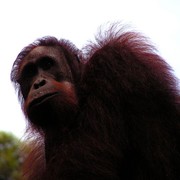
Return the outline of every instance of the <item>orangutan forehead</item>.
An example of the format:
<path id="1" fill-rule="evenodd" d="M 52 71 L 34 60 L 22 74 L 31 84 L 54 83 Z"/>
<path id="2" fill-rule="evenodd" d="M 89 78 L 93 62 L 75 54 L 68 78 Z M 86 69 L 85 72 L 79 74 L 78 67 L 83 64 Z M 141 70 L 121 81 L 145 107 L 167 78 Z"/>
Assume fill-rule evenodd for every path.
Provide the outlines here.
<path id="1" fill-rule="evenodd" d="M 37 59 L 38 57 L 45 56 L 49 56 L 53 57 L 59 55 L 57 56 L 62 55 L 61 50 L 60 52 L 60 47 L 59 49 L 56 47 L 40 46 L 39 46 L 35 48 L 24 58 L 27 60 L 36 58 Z"/>
<path id="2" fill-rule="evenodd" d="M 48 46 L 39 46 L 35 48 L 22 59 L 21 60 L 20 64 L 19 65 L 19 72 L 21 72 L 24 67 L 25 66 L 30 62 L 34 62 L 38 59 L 40 59 L 44 57 L 49 57 L 53 59 L 64 59 L 64 55 L 60 48 L 56 47 Z"/>

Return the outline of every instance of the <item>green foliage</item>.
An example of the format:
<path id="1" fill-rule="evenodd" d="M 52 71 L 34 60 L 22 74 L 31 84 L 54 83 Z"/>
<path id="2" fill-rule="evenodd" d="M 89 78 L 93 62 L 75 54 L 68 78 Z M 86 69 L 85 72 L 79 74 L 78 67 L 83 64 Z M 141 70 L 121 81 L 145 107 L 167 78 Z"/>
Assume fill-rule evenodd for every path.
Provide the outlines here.
<path id="1" fill-rule="evenodd" d="M 20 149 L 21 143 L 16 137 L 11 134 L 4 132 L 0 132 L 0 180 L 18 180 L 22 179 L 21 176 L 21 165 L 24 159 L 21 153 L 20 154 Z"/>

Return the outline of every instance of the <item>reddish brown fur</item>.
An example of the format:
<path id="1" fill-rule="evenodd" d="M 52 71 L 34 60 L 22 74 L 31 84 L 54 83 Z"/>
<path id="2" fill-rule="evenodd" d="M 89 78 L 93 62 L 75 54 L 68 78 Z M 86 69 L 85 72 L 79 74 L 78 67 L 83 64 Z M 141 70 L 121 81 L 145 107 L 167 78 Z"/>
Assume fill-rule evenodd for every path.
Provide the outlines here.
<path id="1" fill-rule="evenodd" d="M 178 180 L 180 176 L 180 106 L 179 91 L 177 87 L 176 79 L 171 72 L 169 65 L 157 54 L 155 49 L 148 43 L 147 39 L 134 32 L 115 31 L 112 27 L 108 33 L 107 37 L 99 37 L 96 44 L 92 44 L 86 47 L 85 64 L 80 64 L 82 71 L 77 68 L 78 64 L 69 66 L 76 72 L 75 88 L 77 93 L 78 109 L 74 120 L 77 124 L 76 128 L 72 130 L 67 129 L 60 133 L 58 129 L 48 129 L 46 132 L 38 128 L 39 134 L 35 144 L 33 144 L 32 151 L 28 158 L 25 168 L 25 179 L 29 180 L 34 179 L 38 180 L 42 179 L 81 180 L 97 180 L 138 180 L 142 179 L 155 180 Z M 82 57 L 67 41 L 62 47 L 67 50 L 65 53 L 77 56 Z M 12 79 L 16 84 L 16 79 L 18 75 L 18 64 L 24 60 L 20 55 L 12 72 Z M 44 154 L 50 151 L 54 152 L 52 157 L 46 163 Z"/>

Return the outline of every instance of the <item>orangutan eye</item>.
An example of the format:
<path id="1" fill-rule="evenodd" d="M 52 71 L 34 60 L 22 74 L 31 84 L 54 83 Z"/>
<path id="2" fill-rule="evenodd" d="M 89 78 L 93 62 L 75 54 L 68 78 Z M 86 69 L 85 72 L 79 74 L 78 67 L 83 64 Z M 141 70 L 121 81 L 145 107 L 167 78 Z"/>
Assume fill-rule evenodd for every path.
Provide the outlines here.
<path id="1" fill-rule="evenodd" d="M 24 79 L 33 77 L 37 72 L 37 68 L 36 68 L 35 64 L 29 64 L 25 66 L 22 72 L 21 77 Z"/>
<path id="2" fill-rule="evenodd" d="M 47 70 L 51 69 L 52 66 L 53 68 L 54 64 L 54 59 L 53 59 L 50 57 L 44 57 L 42 58 L 41 58 L 40 62 L 40 66 L 43 70 Z"/>

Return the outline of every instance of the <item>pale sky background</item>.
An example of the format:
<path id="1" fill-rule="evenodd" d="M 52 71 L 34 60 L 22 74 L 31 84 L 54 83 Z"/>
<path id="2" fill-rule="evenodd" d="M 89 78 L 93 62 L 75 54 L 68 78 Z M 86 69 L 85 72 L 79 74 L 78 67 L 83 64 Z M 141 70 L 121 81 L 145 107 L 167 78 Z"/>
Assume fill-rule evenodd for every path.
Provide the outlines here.
<path id="1" fill-rule="evenodd" d="M 150 38 L 153 43 L 155 44 L 161 55 L 174 69 L 176 76 L 180 77 L 180 0 L 63 0 L 9 0 L 0 1 L 0 130 L 11 132 L 17 136 L 22 137 L 25 130 L 25 121 L 14 89 L 10 81 L 10 73 L 12 65 L 16 57 L 23 47 L 34 41 L 34 40 L 43 36 L 50 35 L 57 37 L 58 39 L 63 38 L 68 39 L 74 43 L 79 48 L 81 48 L 88 43 L 89 40 L 93 40 L 99 26 L 111 22 L 121 21 L 125 24 L 129 24 Z"/>

